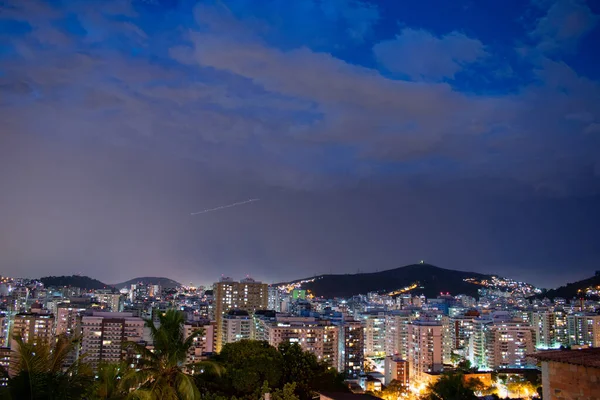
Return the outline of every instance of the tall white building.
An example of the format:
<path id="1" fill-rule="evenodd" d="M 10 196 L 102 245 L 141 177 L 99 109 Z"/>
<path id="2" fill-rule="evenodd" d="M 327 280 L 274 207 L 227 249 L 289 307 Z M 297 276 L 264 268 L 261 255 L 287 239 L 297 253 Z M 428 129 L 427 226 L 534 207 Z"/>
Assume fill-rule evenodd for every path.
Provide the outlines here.
<path id="1" fill-rule="evenodd" d="M 408 350 L 409 334 L 408 335 L 409 325 L 413 318 L 412 313 L 408 311 L 395 311 L 385 315 L 385 355 L 397 355 L 406 360 L 408 356 Z"/>
<path id="2" fill-rule="evenodd" d="M 321 361 L 326 363 L 335 368 L 339 368 L 338 359 L 339 327 L 330 323 L 329 321 L 319 320 L 313 317 L 292 317 L 278 316 L 276 322 L 267 325 L 268 338 L 269 344 L 275 347 L 284 342 L 296 343 L 300 345 L 304 351 L 311 352 Z"/>
<path id="3" fill-rule="evenodd" d="M 84 315 L 81 320 L 82 330 L 82 343 L 81 345 L 82 353 L 86 354 L 86 362 L 90 363 L 94 368 L 101 362 L 105 362 L 112 363 L 121 361 L 125 357 L 124 343 L 130 341 L 143 343 L 145 322 L 142 318 L 134 317 L 132 313 L 124 312 L 119 313 L 113 312 L 94 312 L 90 315 Z"/>
<path id="4" fill-rule="evenodd" d="M 409 326 L 409 344 L 408 351 L 409 373 L 410 379 L 417 384 L 429 381 L 426 374 L 441 372 L 443 367 L 442 350 L 442 323 L 432 318 L 424 318 L 413 321 Z"/>
<path id="5" fill-rule="evenodd" d="M 529 359 L 527 355 L 533 353 L 535 349 L 533 338 L 533 329 L 527 324 L 522 321 L 516 320 L 490 324 L 487 339 L 488 367 L 493 369 L 502 368 L 522 368 L 534 366 L 535 362 Z"/>
<path id="6" fill-rule="evenodd" d="M 194 339 L 193 344 L 188 353 L 186 360 L 186 364 L 192 364 L 206 359 L 208 355 L 214 352 L 214 323 L 212 324 L 208 321 L 198 321 L 194 322 L 186 322 L 184 325 L 184 336 L 186 339 L 198 330 L 202 330 L 202 334 Z"/>
<path id="7" fill-rule="evenodd" d="M 220 343 L 223 345 L 240 341 L 246 339 L 253 339 L 253 319 L 246 310 L 230 310 L 226 315 L 222 317 L 222 321 L 221 338 Z"/>
<path id="8" fill-rule="evenodd" d="M 365 356 L 380 356 L 385 355 L 386 345 L 386 338 L 385 333 L 386 329 L 386 313 L 382 311 L 374 311 L 361 314 L 362 321 L 365 328 L 364 332 L 365 340 Z"/>
<path id="9" fill-rule="evenodd" d="M 535 351 L 534 332 L 533 328 L 522 320 L 513 318 L 507 313 L 494 313 L 490 318 L 474 320 L 474 329 L 469 342 L 469 359 L 472 365 L 477 367 L 481 370 L 485 370 L 501 368 L 522 368 L 534 366 L 534 362 L 526 356 Z"/>
<path id="10" fill-rule="evenodd" d="M 121 294 L 107 293 L 97 292 L 95 295 L 96 300 L 101 303 L 105 305 L 113 312 L 119 312 L 123 311 L 123 305 L 122 298 Z"/>
<path id="11" fill-rule="evenodd" d="M 24 342 L 39 343 L 50 343 L 54 338 L 54 326 L 55 320 L 54 315 L 41 313 L 19 313 L 15 315 L 11 336 L 20 336 Z M 11 340 L 11 349 L 15 350 L 18 346 L 15 340 Z"/>
<path id="12" fill-rule="evenodd" d="M 560 343 L 557 337 L 556 320 L 555 312 L 546 310 L 544 311 L 532 312 L 530 317 L 531 325 L 534 330 L 535 346 L 538 349 L 547 349 L 560 347 Z"/>
<path id="13" fill-rule="evenodd" d="M 56 309 L 56 335 L 64 334 L 71 335 L 80 333 L 81 327 L 80 323 L 82 314 L 86 311 L 87 308 L 68 303 L 60 303 Z"/>
<path id="14" fill-rule="evenodd" d="M 586 345 L 592 347 L 600 347 L 600 315 L 592 314 L 578 314 L 567 316 L 567 320 L 569 336 L 569 344 L 574 345 Z"/>
<path id="15" fill-rule="evenodd" d="M 281 312 L 281 299 L 280 290 L 275 286 L 269 286 L 268 289 L 268 309 L 271 310 L 278 312 Z"/>

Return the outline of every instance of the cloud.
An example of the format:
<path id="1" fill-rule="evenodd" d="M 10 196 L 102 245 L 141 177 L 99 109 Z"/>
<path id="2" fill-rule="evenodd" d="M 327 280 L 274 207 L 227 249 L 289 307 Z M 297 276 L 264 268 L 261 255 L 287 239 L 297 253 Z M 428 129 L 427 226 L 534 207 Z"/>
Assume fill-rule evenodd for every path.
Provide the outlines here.
<path id="1" fill-rule="evenodd" d="M 71 45 L 42 46 L 28 34 L 15 41 L 28 49 L 32 57 L 19 57 L 7 61 L 0 82 L 5 85 L 5 107 L 0 109 L 3 121 L 21 131 L 53 134 L 66 140 L 101 140 L 119 146 L 160 153 L 167 157 L 190 159 L 227 173 L 235 173 L 288 188 L 315 188 L 330 185 L 352 185 L 359 179 L 374 178 L 383 170 L 402 176 L 440 180 L 492 176 L 528 182 L 533 187 L 540 182 L 558 181 L 549 187 L 565 186 L 566 194 L 573 184 L 565 181 L 565 174 L 550 167 L 567 147 L 572 154 L 561 162 L 576 171 L 594 163 L 593 155 L 581 150 L 596 148 L 590 137 L 584 137 L 573 147 L 562 141 L 569 128 L 563 122 L 583 113 L 593 121 L 600 117 L 600 111 L 591 101 L 600 91 L 597 84 L 580 77 L 564 63 L 546 62 L 538 71 L 542 86 L 531 85 L 515 95 L 493 96 L 464 94 L 444 82 L 414 82 L 388 78 L 375 69 L 365 67 L 304 47 L 283 50 L 270 44 L 229 11 L 203 6 L 196 9 L 197 24 L 175 40 L 165 41 L 172 47 L 159 58 L 132 57 L 129 52 L 111 47 L 111 43 L 127 34 L 133 41 L 142 40 L 145 47 L 166 40 L 147 31 L 142 35 L 129 24 L 115 24 L 113 19 L 98 13 L 92 18 L 108 40 L 94 43 L 86 36 L 71 38 Z M 439 170 L 439 163 L 452 164 L 454 168 Z"/>
<path id="2" fill-rule="evenodd" d="M 187 63 L 193 63 L 199 67 L 209 67 L 245 78 L 270 93 L 300 99 L 311 104 L 321 116 L 308 124 L 295 127 L 292 135 L 281 132 L 279 137 L 295 140 L 300 146 L 317 145 L 349 146 L 358 156 L 358 160 L 398 163 L 398 170 L 403 170 L 401 163 L 412 163 L 413 174 L 427 174 L 435 169 L 439 159 L 456 163 L 453 172 L 506 177 L 531 183 L 534 187 L 542 181 L 547 188 L 558 188 L 555 193 L 567 193 L 576 186 L 580 191 L 586 185 L 567 183 L 566 173 L 550 172 L 562 149 L 569 148 L 574 157 L 562 157 L 563 165 L 570 164 L 573 171 L 592 165 L 595 156 L 588 153 L 582 160 L 580 152 L 586 145 L 574 146 L 563 140 L 568 129 L 561 121 L 568 115 L 584 110 L 594 116 L 600 115 L 598 107 L 590 107 L 592 100 L 600 91 L 597 84 L 580 77 L 566 65 L 548 60 L 539 70 L 540 81 L 545 82 L 542 86 L 535 85 L 525 88 L 518 95 L 494 96 L 471 96 L 463 94 L 442 83 L 418 83 L 386 78 L 377 71 L 348 63 L 323 53 L 304 48 L 284 51 L 269 46 L 258 38 L 246 35 L 242 43 L 226 36 L 197 31 L 190 34 L 191 47 L 177 50 L 175 54 Z M 492 159 L 488 155 L 490 151 L 497 154 Z M 439 178 L 446 175 L 438 171 Z M 372 171 L 378 168 L 365 168 Z"/>
<path id="3" fill-rule="evenodd" d="M 598 207 L 598 138 L 583 131 L 600 118 L 598 82 L 579 75 L 566 63 L 543 57 L 536 66 L 536 82 L 510 94 L 494 95 L 463 93 L 454 85 L 429 79 L 423 83 L 392 77 L 369 64 L 339 57 L 330 47 L 347 30 L 342 17 L 324 46 L 294 36 L 288 43 L 286 32 L 256 16 L 212 6 L 161 12 L 160 2 L 126 9 L 124 16 L 97 10 L 86 1 L 69 3 L 69 9 L 39 9 L 10 16 L 33 26 L 42 26 L 53 40 L 44 42 L 36 28 L 0 37 L 19 50 L 2 55 L 0 111 L 0 185 L 3 189 L 0 212 L 0 252 L 5 273 L 34 275 L 84 272 L 112 282 L 144 274 L 168 274 L 175 279 L 213 281 L 224 270 L 239 277 L 251 272 L 258 278 L 282 280 L 320 273 L 393 267 L 424 258 L 445 267 L 495 272 L 500 264 L 506 274 L 530 278 L 540 274 L 527 268 L 550 265 L 556 273 L 576 254 L 582 270 L 597 267 Z M 189 212 L 251 197 L 262 198 L 250 208 L 238 207 L 190 221 Z M 69 30 L 64 21 L 69 14 L 83 29 Z M 467 61 L 456 54 L 449 61 L 462 67 Z M 36 2 L 12 2 L 28 6 Z"/>
<path id="4" fill-rule="evenodd" d="M 585 127 L 584 132 L 584 133 L 589 134 L 591 134 L 600 133 L 600 123 L 592 123 Z"/>
<path id="5" fill-rule="evenodd" d="M 543 52 L 547 53 L 564 52 L 574 52 L 580 39 L 595 27 L 600 17 L 592 12 L 584 0 L 555 0 L 550 6 L 547 12 L 543 17 L 539 19 L 535 28 L 531 33 L 531 36 L 538 41 L 537 48 Z"/>
<path id="6" fill-rule="evenodd" d="M 375 45 L 373 49 L 376 59 L 389 71 L 406 75 L 413 79 L 420 80 L 441 80 L 445 78 L 452 78 L 467 65 L 483 58 L 487 55 L 485 47 L 479 40 L 471 38 L 459 32 L 454 32 L 438 37 L 427 31 L 404 28 L 395 39 L 381 42 Z"/>

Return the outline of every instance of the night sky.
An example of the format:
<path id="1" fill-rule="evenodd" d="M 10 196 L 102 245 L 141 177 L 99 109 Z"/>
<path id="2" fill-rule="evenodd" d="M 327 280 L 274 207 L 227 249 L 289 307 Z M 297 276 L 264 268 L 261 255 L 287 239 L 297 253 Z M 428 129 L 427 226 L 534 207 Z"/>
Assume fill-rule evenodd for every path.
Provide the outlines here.
<path id="1" fill-rule="evenodd" d="M 183 282 L 210 283 L 223 274 L 238 278 L 248 275 L 270 282 L 325 273 L 351 273 L 384 270 L 424 260 L 439 267 L 495 273 L 549 287 L 589 277 L 600 265 L 600 2 L 577 0 L 380 0 L 232 0 L 210 1 L 166 0 L 0 0 L 0 275 L 33 277 L 81 273 L 111 284 L 137 276 L 166 276 Z M 194 212 L 253 198 L 261 200 L 191 217 Z"/>

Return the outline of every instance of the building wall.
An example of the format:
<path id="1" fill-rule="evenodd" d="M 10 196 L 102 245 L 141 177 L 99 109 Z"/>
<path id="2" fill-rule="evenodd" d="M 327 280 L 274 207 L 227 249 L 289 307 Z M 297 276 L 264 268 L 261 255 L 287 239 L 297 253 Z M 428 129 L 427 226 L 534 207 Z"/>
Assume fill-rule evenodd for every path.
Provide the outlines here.
<path id="1" fill-rule="evenodd" d="M 59 305 L 57 308 L 56 319 L 56 335 L 65 334 L 69 335 L 74 334 L 78 334 L 80 331 L 80 321 L 81 315 L 85 310 L 85 308 L 81 308 L 70 306 Z"/>
<path id="2" fill-rule="evenodd" d="M 593 347 L 600 347 L 600 315 L 571 315 L 567 316 L 569 336 L 569 345 L 587 345 Z"/>
<path id="3" fill-rule="evenodd" d="M 125 352 L 122 345 L 127 341 L 141 342 L 143 339 L 145 323 L 143 319 L 135 317 L 128 313 L 119 313 L 99 312 L 92 315 L 82 317 L 82 353 L 86 354 L 86 361 L 95 367 L 101 362 L 118 362 L 123 359 Z"/>
<path id="4" fill-rule="evenodd" d="M 365 328 L 365 355 L 368 356 L 385 355 L 385 327 L 386 318 L 384 312 L 379 313 L 365 314 L 362 316 Z"/>
<path id="5" fill-rule="evenodd" d="M 409 313 L 392 313 L 385 316 L 385 354 L 389 356 L 392 355 L 398 355 L 405 360 L 408 356 L 408 326 L 413 318 Z"/>
<path id="6" fill-rule="evenodd" d="M 42 342 L 49 343 L 54 337 L 54 316 L 51 314 L 37 314 L 25 313 L 23 314 L 16 314 L 14 321 L 11 336 L 17 335 L 21 337 L 24 342 Z M 11 339 L 11 348 L 15 349 L 17 346 L 15 341 Z"/>
<path id="7" fill-rule="evenodd" d="M 442 325 L 434 322 L 430 322 L 414 321 L 409 328 L 409 357 L 408 357 L 411 381 L 422 382 L 426 379 L 425 375 L 431 373 L 436 373 L 441 372 L 443 366 L 442 359 Z"/>
<path id="8" fill-rule="evenodd" d="M 543 396 L 544 400 L 600 400 L 600 368 L 594 368 L 549 361 L 543 361 L 542 368 Z"/>
<path id="9" fill-rule="evenodd" d="M 356 321 L 346 321 L 339 327 L 338 358 L 338 371 L 343 373 L 347 376 L 353 378 L 357 377 L 364 370 L 364 328 L 360 322 Z"/>
<path id="10" fill-rule="evenodd" d="M 336 369 L 338 366 L 338 333 L 339 327 L 327 324 L 308 323 L 306 324 L 292 324 L 288 326 L 271 325 L 268 329 L 269 340 L 269 344 L 276 347 L 281 343 L 289 341 L 289 342 L 299 344 L 303 350 L 313 353 L 319 360 L 327 363 Z"/>
<path id="11" fill-rule="evenodd" d="M 385 360 L 385 379 L 386 385 L 395 380 L 399 381 L 402 386 L 408 387 L 410 383 L 409 366 L 409 362 L 398 357 L 388 356 Z"/>
<path id="12" fill-rule="evenodd" d="M 504 322 L 490 326 L 486 340 L 486 344 L 488 360 L 487 366 L 492 369 L 501 368 L 515 368 L 530 366 L 534 365 L 532 361 L 527 355 L 533 353 L 535 349 L 533 337 L 533 328 L 522 322 Z"/>
<path id="13" fill-rule="evenodd" d="M 10 348 L 6 347 L 0 347 L 0 367 L 4 368 L 5 371 L 11 372 L 10 365 L 11 367 L 11 360 L 13 352 Z M 8 385 L 8 378 L 4 377 L 0 374 L 0 387 Z"/>
<path id="14" fill-rule="evenodd" d="M 186 361 L 189 364 L 196 363 L 207 358 L 207 353 L 212 353 L 214 350 L 214 324 L 206 323 L 186 323 L 184 326 L 184 337 L 187 339 L 190 335 L 196 331 L 201 330 L 203 331 L 202 335 L 195 337 L 193 344 L 188 353 Z"/>
<path id="15" fill-rule="evenodd" d="M 252 338 L 252 330 L 253 320 L 248 316 L 225 316 L 222 321 L 222 325 L 220 341 L 221 345 L 237 342 L 241 340 Z"/>
<path id="16" fill-rule="evenodd" d="M 4 314 L 0 314 L 0 347 L 6 347 L 9 343 L 9 334 L 8 330 L 9 322 L 9 318 L 8 316 Z"/>
<path id="17" fill-rule="evenodd" d="M 268 285 L 251 279 L 245 279 L 239 282 L 226 278 L 214 284 L 214 297 L 216 328 L 215 339 L 216 337 L 215 351 L 219 352 L 224 344 L 223 339 L 224 335 L 222 331 L 223 327 L 223 317 L 229 310 L 233 309 L 244 310 L 251 314 L 260 309 L 268 309 Z"/>

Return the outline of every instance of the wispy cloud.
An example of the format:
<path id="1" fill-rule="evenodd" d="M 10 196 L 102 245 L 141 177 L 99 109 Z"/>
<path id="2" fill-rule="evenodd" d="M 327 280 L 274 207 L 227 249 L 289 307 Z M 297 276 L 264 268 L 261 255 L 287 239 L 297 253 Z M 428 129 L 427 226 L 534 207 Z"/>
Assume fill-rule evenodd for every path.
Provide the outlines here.
<path id="1" fill-rule="evenodd" d="M 538 41 L 537 48 L 545 53 L 566 52 L 574 52 L 577 48 L 578 41 L 595 27 L 599 20 L 600 16 L 594 14 L 584 0 L 556 0 L 556 1 L 538 4 L 541 6 L 549 6 L 544 16 L 539 19 L 535 28 L 531 33 L 531 36 Z"/>
<path id="2" fill-rule="evenodd" d="M 373 50 L 377 59 L 387 70 L 405 75 L 418 80 L 441 80 L 445 78 L 452 78 L 467 65 L 482 59 L 487 55 L 484 45 L 479 40 L 471 38 L 459 32 L 454 32 L 438 37 L 427 31 L 405 28 L 394 39 L 378 43 Z"/>

